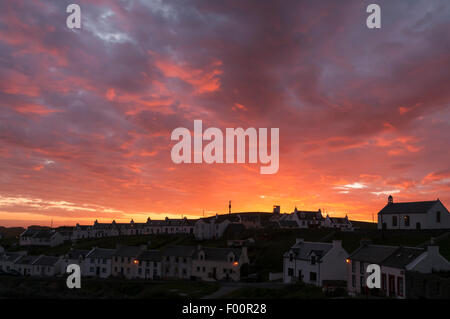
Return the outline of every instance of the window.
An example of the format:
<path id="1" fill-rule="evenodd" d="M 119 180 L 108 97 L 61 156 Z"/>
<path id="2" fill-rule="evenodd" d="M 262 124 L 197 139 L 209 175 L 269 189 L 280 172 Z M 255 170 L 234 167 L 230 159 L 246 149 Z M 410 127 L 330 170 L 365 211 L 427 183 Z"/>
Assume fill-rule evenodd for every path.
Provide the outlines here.
<path id="1" fill-rule="evenodd" d="M 360 262 L 360 274 L 364 274 L 365 273 L 364 264 L 361 260 Z"/>
<path id="2" fill-rule="evenodd" d="M 292 263 L 293 259 L 293 254 L 289 254 L 289 261 L 291 261 Z"/>
<path id="3" fill-rule="evenodd" d="M 294 271 L 293 270 L 292 268 L 288 268 L 288 276 L 293 276 Z"/>
<path id="4" fill-rule="evenodd" d="M 397 226 L 397 216 L 393 216 L 392 219 L 392 226 Z"/>
<path id="5" fill-rule="evenodd" d="M 440 223 L 441 219 L 441 213 L 442 212 L 438 211 L 436 213 L 436 222 L 439 223 Z"/>
<path id="6" fill-rule="evenodd" d="M 410 226 L 410 217 L 406 215 L 405 217 L 404 215 L 404 225 L 406 226 Z"/>
<path id="7" fill-rule="evenodd" d="M 315 281 L 317 280 L 317 276 L 316 272 L 310 272 L 310 281 L 316 282 Z"/>
<path id="8" fill-rule="evenodd" d="M 355 273 L 356 263 L 356 262 L 352 260 L 351 262 L 352 272 L 353 273 Z"/>
<path id="9" fill-rule="evenodd" d="M 361 292 L 363 290 L 364 284 L 364 276 L 360 276 L 360 284 Z"/>
<path id="10" fill-rule="evenodd" d="M 403 296 L 403 277 L 397 277 L 397 292 L 398 296 Z"/>
<path id="11" fill-rule="evenodd" d="M 352 287 L 354 288 L 356 285 L 356 280 L 355 275 L 352 275 Z"/>
<path id="12" fill-rule="evenodd" d="M 316 262 L 316 256 L 311 256 L 311 263 L 313 266 Z"/>

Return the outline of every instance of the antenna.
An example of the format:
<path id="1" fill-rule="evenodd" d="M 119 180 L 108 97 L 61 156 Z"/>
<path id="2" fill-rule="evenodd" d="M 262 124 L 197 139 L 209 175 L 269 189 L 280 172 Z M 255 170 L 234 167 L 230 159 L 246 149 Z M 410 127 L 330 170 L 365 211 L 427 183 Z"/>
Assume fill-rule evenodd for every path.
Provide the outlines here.
<path id="1" fill-rule="evenodd" d="M 231 214 L 231 200 L 229 200 L 229 214 Z"/>
<path id="2" fill-rule="evenodd" d="M 51 228 L 53 228 L 53 217 L 51 220 Z"/>

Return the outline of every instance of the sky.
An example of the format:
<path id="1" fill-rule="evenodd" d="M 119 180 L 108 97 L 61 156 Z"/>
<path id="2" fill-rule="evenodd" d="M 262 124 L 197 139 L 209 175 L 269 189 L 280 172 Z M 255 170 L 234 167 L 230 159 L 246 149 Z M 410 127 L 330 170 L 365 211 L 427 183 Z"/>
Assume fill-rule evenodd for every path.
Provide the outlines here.
<path id="1" fill-rule="evenodd" d="M 440 200 L 450 206 L 450 124 L 450 2 L 446 0 L 376 0 L 381 7 L 381 29 L 367 29 L 366 6 L 375 1 L 290 1 L 223 0 L 219 1 L 168 0 L 84 1 L 5 0 L 0 2 L 0 225 L 6 226 L 90 224 L 94 221 L 121 221 L 206 216 L 228 212 L 228 201 L 232 200 L 232 211 L 271 211 L 273 205 L 280 205 L 282 212 L 319 209 L 332 216 L 348 215 L 350 219 L 372 221 L 391 193 L 396 201 Z M 174 164 L 171 159 L 171 132 L 179 126 L 192 130 L 195 119 L 203 121 L 203 128 L 280 128 L 279 172 L 271 175 L 260 175 L 259 164 Z M 82 29 L 66 28 L 66 8 L 72 2 L 81 6 Z"/>

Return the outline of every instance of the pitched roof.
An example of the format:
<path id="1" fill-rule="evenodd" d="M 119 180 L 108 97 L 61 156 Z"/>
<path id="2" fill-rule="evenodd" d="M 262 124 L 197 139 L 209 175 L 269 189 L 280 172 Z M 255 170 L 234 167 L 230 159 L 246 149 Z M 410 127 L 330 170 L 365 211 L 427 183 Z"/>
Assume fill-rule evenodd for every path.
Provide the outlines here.
<path id="1" fill-rule="evenodd" d="M 138 256 L 141 252 L 143 250 L 139 247 L 135 246 L 121 246 L 123 247 L 119 247 L 114 253 L 113 256 L 130 257 L 134 257 Z"/>
<path id="2" fill-rule="evenodd" d="M 200 252 L 204 252 L 205 256 L 205 260 L 223 261 L 227 262 L 229 254 L 232 253 L 235 255 L 236 259 L 240 259 L 239 258 L 242 252 L 242 248 L 219 248 L 205 247 L 201 247 L 197 252 L 195 256 L 196 259 L 200 258 L 198 257 Z"/>
<path id="3" fill-rule="evenodd" d="M 400 247 L 389 256 L 385 260 L 381 262 L 382 265 L 395 268 L 404 268 L 418 257 L 426 250 L 422 248 L 404 247 Z"/>
<path id="4" fill-rule="evenodd" d="M 112 249 L 98 248 L 97 247 L 92 249 L 86 256 L 86 258 L 111 258 L 115 252 L 115 249 Z"/>
<path id="5" fill-rule="evenodd" d="M 58 257 L 50 256 L 41 256 L 33 262 L 33 265 L 52 266 L 56 264 L 59 260 L 59 258 Z"/>
<path id="6" fill-rule="evenodd" d="M 221 214 L 223 215 L 219 215 L 202 218 L 200 220 L 204 221 L 206 223 L 210 223 L 212 222 L 217 223 L 221 223 L 228 220 L 228 221 L 233 222 L 239 222 L 239 218 L 237 214 Z"/>
<path id="7" fill-rule="evenodd" d="M 349 224 L 351 223 L 347 218 L 343 217 L 328 217 L 331 221 L 332 223 L 337 224 Z"/>
<path id="8" fill-rule="evenodd" d="M 74 249 L 70 249 L 67 253 L 66 256 L 70 259 L 79 259 L 81 257 L 85 257 L 89 252 L 89 250 Z"/>
<path id="9" fill-rule="evenodd" d="M 14 252 L 4 252 L 0 257 L 5 261 L 7 261 L 12 262 L 16 260 L 20 257 L 24 255 L 24 253 Z"/>
<path id="10" fill-rule="evenodd" d="M 188 257 L 192 257 L 195 253 L 198 247 L 194 246 L 167 246 L 161 250 L 162 255 L 165 256 L 171 256 Z"/>
<path id="11" fill-rule="evenodd" d="M 323 218 L 323 217 L 320 211 L 301 211 L 295 210 L 294 212 L 300 220 L 322 220 Z"/>
<path id="12" fill-rule="evenodd" d="M 141 252 L 137 257 L 138 260 L 155 261 L 161 261 L 161 251 L 157 250 L 145 250 Z"/>
<path id="13" fill-rule="evenodd" d="M 48 228 L 38 229 L 40 228 L 29 228 L 19 236 L 23 237 L 38 238 L 50 240 L 50 239 L 55 233 L 52 229 Z"/>
<path id="14" fill-rule="evenodd" d="M 380 210 L 378 214 L 421 214 L 426 213 L 439 201 L 437 200 L 433 201 L 409 202 L 389 203 L 381 210 Z"/>
<path id="15" fill-rule="evenodd" d="M 366 262 L 379 264 L 383 261 L 399 248 L 398 246 L 394 246 L 376 245 L 368 244 L 361 246 L 349 256 L 349 259 L 354 260 Z"/>
<path id="16" fill-rule="evenodd" d="M 292 246 L 291 250 L 294 254 L 295 259 L 305 260 L 309 260 L 312 253 L 316 255 L 323 256 L 333 247 L 333 243 L 311 242 L 300 241 Z M 285 255 L 289 255 L 288 251 Z"/>
<path id="17" fill-rule="evenodd" d="M 18 264 L 27 265 L 31 265 L 35 260 L 39 258 L 39 256 L 35 256 L 25 255 L 17 259 L 15 263 Z"/>

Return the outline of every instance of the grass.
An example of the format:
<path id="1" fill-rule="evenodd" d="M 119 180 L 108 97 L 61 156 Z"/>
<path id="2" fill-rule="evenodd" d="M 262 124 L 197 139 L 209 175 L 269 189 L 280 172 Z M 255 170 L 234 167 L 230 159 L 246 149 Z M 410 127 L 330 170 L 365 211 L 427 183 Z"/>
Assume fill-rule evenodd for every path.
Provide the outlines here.
<path id="1" fill-rule="evenodd" d="M 65 282 L 65 278 L 61 277 L 44 278 L 30 277 L 16 277 L 2 276 L 0 283 L 0 298 L 87 298 L 92 299 L 101 298 L 112 299 L 110 298 L 141 299 L 176 299 L 192 298 L 196 299 L 215 292 L 219 286 L 214 283 L 197 282 L 187 281 L 177 281 L 155 282 L 136 280 L 108 279 L 82 278 L 81 285 L 81 289 L 67 289 Z"/>

